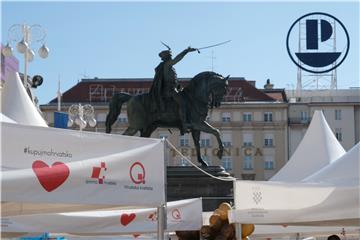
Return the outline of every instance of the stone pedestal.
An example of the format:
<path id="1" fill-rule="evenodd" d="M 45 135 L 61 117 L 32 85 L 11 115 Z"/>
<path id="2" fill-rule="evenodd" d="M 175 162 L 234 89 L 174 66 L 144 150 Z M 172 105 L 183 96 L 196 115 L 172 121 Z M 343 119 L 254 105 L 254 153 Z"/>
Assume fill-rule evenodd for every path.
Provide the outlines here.
<path id="1" fill-rule="evenodd" d="M 213 178 L 205 174 L 194 167 L 190 166 L 169 166 L 167 169 L 167 201 L 172 201 L 191 198 L 202 197 L 203 199 L 203 211 L 212 211 L 216 209 L 220 203 L 225 201 L 229 202 L 233 202 L 233 181 L 224 181 Z M 204 170 L 214 176 L 229 178 L 230 175 L 220 166 L 210 166 L 208 167 L 200 167 Z"/>

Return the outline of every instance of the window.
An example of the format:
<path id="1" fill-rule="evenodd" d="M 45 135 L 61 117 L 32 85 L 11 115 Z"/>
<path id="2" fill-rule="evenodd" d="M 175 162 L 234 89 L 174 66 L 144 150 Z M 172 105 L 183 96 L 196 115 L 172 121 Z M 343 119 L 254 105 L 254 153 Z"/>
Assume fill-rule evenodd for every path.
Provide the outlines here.
<path id="1" fill-rule="evenodd" d="M 223 133 L 221 138 L 223 143 L 224 147 L 231 147 L 232 145 L 232 134 L 230 133 Z"/>
<path id="2" fill-rule="evenodd" d="M 300 114 L 300 118 L 302 122 L 307 121 L 308 121 L 308 113 L 305 111 L 301 111 Z"/>
<path id="3" fill-rule="evenodd" d="M 264 139 L 264 146 L 267 147 L 273 147 L 274 143 L 273 145 L 273 134 L 265 134 Z"/>
<path id="4" fill-rule="evenodd" d="M 96 118 L 97 122 L 105 122 L 106 120 L 106 118 L 107 114 L 105 113 L 100 113 L 98 114 L 97 114 Z"/>
<path id="5" fill-rule="evenodd" d="M 340 109 L 336 109 L 335 112 L 335 120 L 341 120 L 341 110 Z"/>
<path id="6" fill-rule="evenodd" d="M 244 112 L 243 115 L 243 121 L 246 122 L 251 122 L 252 120 L 252 113 L 248 112 Z"/>
<path id="7" fill-rule="evenodd" d="M 164 133 L 160 133 L 159 136 L 160 139 L 164 139 L 163 138 L 167 139 L 169 136 L 168 134 Z"/>
<path id="8" fill-rule="evenodd" d="M 232 161 L 231 157 L 223 157 L 221 160 L 221 165 L 223 166 L 226 171 L 232 170 Z"/>
<path id="9" fill-rule="evenodd" d="M 182 135 L 184 136 L 180 136 L 180 146 L 183 147 L 187 147 L 189 146 L 189 142 L 188 135 Z"/>
<path id="10" fill-rule="evenodd" d="M 264 156 L 264 169 L 267 170 L 273 170 L 274 168 L 274 156 Z"/>
<path id="11" fill-rule="evenodd" d="M 251 170 L 253 169 L 252 156 L 250 155 L 248 155 L 244 157 L 243 168 L 245 170 Z"/>
<path id="12" fill-rule="evenodd" d="M 336 128 L 335 131 L 335 135 L 337 139 L 337 140 L 341 142 L 342 140 L 342 129 L 340 128 Z"/>
<path id="13" fill-rule="evenodd" d="M 204 148 L 207 147 L 211 147 L 211 139 L 209 134 L 203 133 L 202 135 L 201 133 L 200 143 L 200 147 Z"/>
<path id="14" fill-rule="evenodd" d="M 272 122 L 272 112 L 265 112 L 264 115 L 264 121 L 267 122 Z"/>
<path id="15" fill-rule="evenodd" d="M 183 158 L 182 157 L 180 163 L 181 161 L 181 166 L 190 166 L 189 162 L 185 159 Z"/>
<path id="16" fill-rule="evenodd" d="M 210 139 L 201 139 L 200 142 L 200 147 L 204 148 L 205 147 L 210 147 Z"/>
<path id="17" fill-rule="evenodd" d="M 121 123 L 127 123 L 128 121 L 127 114 L 125 113 L 121 113 L 118 118 L 118 121 Z"/>
<path id="18" fill-rule="evenodd" d="M 243 136 L 243 146 L 251 147 L 253 144 L 253 134 L 251 133 L 244 133 Z"/>
<path id="19" fill-rule="evenodd" d="M 222 115 L 222 122 L 230 122 L 231 120 L 231 113 L 227 112 L 223 112 Z"/>

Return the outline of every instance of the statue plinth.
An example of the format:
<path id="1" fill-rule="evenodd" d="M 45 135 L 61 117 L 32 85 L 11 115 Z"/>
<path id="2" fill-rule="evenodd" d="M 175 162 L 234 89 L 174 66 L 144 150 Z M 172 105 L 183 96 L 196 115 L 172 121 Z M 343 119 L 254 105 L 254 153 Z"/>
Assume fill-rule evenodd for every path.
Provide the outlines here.
<path id="1" fill-rule="evenodd" d="M 233 181 L 224 181 L 213 178 L 200 171 L 194 167 L 190 166 L 169 166 L 167 169 L 167 200 L 172 201 L 184 199 L 202 197 L 203 199 L 203 211 L 213 211 L 218 207 L 220 203 L 225 201 L 229 202 L 233 202 Z M 220 166 L 211 166 L 207 167 L 201 167 L 201 169 L 216 177 L 226 178 L 230 179 L 230 174 L 226 172 L 224 168 Z"/>

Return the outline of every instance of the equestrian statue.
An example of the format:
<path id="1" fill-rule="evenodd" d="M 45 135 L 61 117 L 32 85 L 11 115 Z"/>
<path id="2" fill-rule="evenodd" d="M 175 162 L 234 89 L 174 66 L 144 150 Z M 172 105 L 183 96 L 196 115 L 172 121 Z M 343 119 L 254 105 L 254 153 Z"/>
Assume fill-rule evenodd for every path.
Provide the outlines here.
<path id="1" fill-rule="evenodd" d="M 189 47 L 172 59 L 172 53 L 170 47 L 163 43 L 168 49 L 158 53 L 162 61 L 155 69 L 155 74 L 153 83 L 148 93 L 133 96 L 126 93 L 118 93 L 114 95 L 109 105 L 109 112 L 106 118 L 106 132 L 111 133 L 111 127 L 116 120 L 121 111 L 122 104 L 127 103 L 127 111 L 129 126 L 122 135 L 134 135 L 140 130 L 140 137 L 150 137 L 153 131 L 159 127 L 170 128 L 178 128 L 181 135 L 191 131 L 195 146 L 197 155 L 197 159 L 204 167 L 208 164 L 202 159 L 200 151 L 200 132 L 205 132 L 214 135 L 218 142 L 219 148 L 216 156 L 221 159 L 223 155 L 224 147 L 220 137 L 219 130 L 211 126 L 206 120 L 209 108 L 219 107 L 228 87 L 228 78 L 214 72 L 208 71 L 202 72 L 193 77 L 186 87 L 182 88 L 178 81 L 176 72 L 173 66 L 184 58 L 187 53 L 200 50 Z"/>

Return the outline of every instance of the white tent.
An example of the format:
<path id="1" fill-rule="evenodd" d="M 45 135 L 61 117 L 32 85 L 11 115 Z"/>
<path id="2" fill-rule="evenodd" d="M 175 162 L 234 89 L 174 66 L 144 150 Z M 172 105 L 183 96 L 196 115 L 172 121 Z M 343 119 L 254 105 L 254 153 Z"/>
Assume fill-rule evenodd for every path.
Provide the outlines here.
<path id="1" fill-rule="evenodd" d="M 306 133 L 296 150 L 289 160 L 269 181 L 275 181 L 298 182 L 316 172 L 337 159 L 343 155 L 345 151 L 334 135 L 332 131 L 327 123 L 322 111 L 315 111 L 312 120 Z"/>
<path id="2" fill-rule="evenodd" d="M 230 221 L 239 223 L 272 224 L 303 225 L 322 226 L 360 226 L 360 187 L 359 166 L 359 143 L 345 155 L 332 164 L 310 177 L 304 182 L 300 183 L 236 181 L 235 186 L 235 202 L 236 210 L 230 211 Z M 339 169 L 339 173 L 336 173 L 336 169 Z M 310 181 L 317 181 L 316 183 L 308 182 Z"/>
<path id="3" fill-rule="evenodd" d="M 73 211 L 77 211 L 107 207 L 132 206 L 138 206 L 155 207 L 165 203 L 164 158 L 164 142 L 158 139 L 149 139 L 89 132 L 85 132 L 32 126 L 2 122 L 0 126 L 2 137 L 1 168 L 2 202 L 2 216 L 9 216 L 13 215 Z"/>
<path id="4" fill-rule="evenodd" d="M 18 73 L 13 72 L 9 72 L 3 88 L 0 92 L 1 96 L 1 113 L 2 113 L 9 118 L 20 124 L 47 127 L 47 125 L 45 121 L 32 101 L 28 95 L 22 83 Z"/>
<path id="5" fill-rule="evenodd" d="M 146 209 L 120 209 L 97 211 L 79 212 L 75 212 L 52 214 L 44 214 L 24 215 L 8 217 L 2 219 L 3 224 L 2 232 L 43 232 L 80 234 L 89 236 L 94 235 L 113 235 L 133 233 L 153 233 L 157 231 L 157 208 L 148 208 Z M 202 225 L 202 203 L 200 198 L 193 199 L 168 202 L 167 207 L 167 231 L 178 231 L 199 230 Z"/>
<path id="6" fill-rule="evenodd" d="M 350 183 L 359 184 L 360 166 L 360 143 L 358 143 L 350 150 L 344 155 L 332 163 L 328 165 L 312 175 L 304 179 L 303 182 L 321 182 L 338 184 L 342 184 L 342 183 L 346 184 Z"/>

